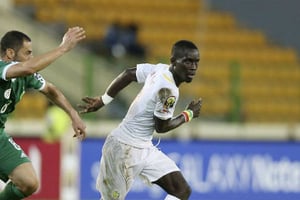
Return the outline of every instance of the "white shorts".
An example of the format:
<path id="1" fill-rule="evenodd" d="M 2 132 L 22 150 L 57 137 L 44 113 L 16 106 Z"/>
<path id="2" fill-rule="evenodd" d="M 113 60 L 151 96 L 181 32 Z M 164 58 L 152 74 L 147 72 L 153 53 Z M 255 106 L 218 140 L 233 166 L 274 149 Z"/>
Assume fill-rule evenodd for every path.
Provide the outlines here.
<path id="1" fill-rule="evenodd" d="M 151 183 L 165 175 L 175 171 L 180 171 L 175 162 L 154 146 L 147 148 L 138 148 L 119 142 L 114 136 L 108 136 L 102 150 L 102 155 L 100 163 L 100 170 L 96 187 L 100 191 L 103 200 L 123 200 L 130 189 L 135 178 L 138 176 L 142 177 L 146 182 Z"/>

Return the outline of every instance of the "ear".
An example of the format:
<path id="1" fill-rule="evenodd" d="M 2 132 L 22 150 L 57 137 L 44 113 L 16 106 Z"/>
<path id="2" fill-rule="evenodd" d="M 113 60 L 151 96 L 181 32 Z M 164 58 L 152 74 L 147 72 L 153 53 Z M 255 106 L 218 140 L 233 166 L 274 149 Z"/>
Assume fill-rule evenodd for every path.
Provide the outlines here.
<path id="1" fill-rule="evenodd" d="M 7 48 L 9 49 L 6 49 L 6 55 L 9 60 L 13 60 L 15 56 L 16 52 L 11 48 Z"/>
<path id="2" fill-rule="evenodd" d="M 170 60 L 171 64 L 173 64 L 174 65 L 176 61 L 175 57 L 171 57 Z"/>

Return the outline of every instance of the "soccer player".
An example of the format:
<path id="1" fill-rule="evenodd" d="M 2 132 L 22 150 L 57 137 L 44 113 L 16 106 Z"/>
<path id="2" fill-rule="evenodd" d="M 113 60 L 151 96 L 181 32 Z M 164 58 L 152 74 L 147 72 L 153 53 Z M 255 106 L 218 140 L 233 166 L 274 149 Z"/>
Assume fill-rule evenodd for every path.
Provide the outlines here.
<path id="1" fill-rule="evenodd" d="M 71 119 L 73 128 L 75 132 L 74 137 L 78 137 L 82 140 L 85 136 L 85 125 L 78 113 L 72 106 L 59 89 L 52 84 L 46 81 L 38 72 L 69 51 L 76 46 L 78 42 L 85 38 L 85 30 L 80 27 L 69 28 L 64 35 L 61 44 L 56 48 L 46 53 L 39 56 L 33 57 L 31 39 L 24 33 L 17 31 L 9 31 L 2 37 L 1 42 L 0 77 L 0 161 L 0 179 L 5 182 L 9 181 L 4 189 L 0 193 L 0 200 L 18 200 L 29 196 L 35 192 L 39 185 L 37 176 L 30 160 L 25 154 L 19 145 L 15 143 L 13 139 L 4 130 L 6 121 L 9 114 L 14 111 L 16 105 L 20 100 L 26 89 L 35 89 L 46 95 L 48 99 L 60 107 L 68 114 Z"/>
<path id="2" fill-rule="evenodd" d="M 102 196 L 102 200 L 124 200 L 135 178 L 139 175 L 150 183 L 158 185 L 165 190 L 168 194 L 165 199 L 172 200 L 187 200 L 191 193 L 191 189 L 179 169 L 173 161 L 157 148 L 153 145 L 152 140 L 154 130 L 159 133 L 165 133 L 199 116 L 202 103 L 201 99 L 191 101 L 183 112 L 173 118 L 173 115 L 179 95 L 179 87 L 183 82 L 190 83 L 195 76 L 200 56 L 198 49 L 195 44 L 190 41 L 184 40 L 180 40 L 173 45 L 171 54 L 170 65 L 164 64 L 138 64 L 136 67 L 127 69 L 114 79 L 101 97 L 85 97 L 82 99 L 85 103 L 79 106 L 81 110 L 80 113 L 94 112 L 111 102 L 118 93 L 132 82 L 144 83 L 143 87 L 131 105 L 125 117 L 119 126 L 108 135 L 102 150 L 102 156 L 100 164 L 100 170 L 97 182 L 97 186 Z"/>

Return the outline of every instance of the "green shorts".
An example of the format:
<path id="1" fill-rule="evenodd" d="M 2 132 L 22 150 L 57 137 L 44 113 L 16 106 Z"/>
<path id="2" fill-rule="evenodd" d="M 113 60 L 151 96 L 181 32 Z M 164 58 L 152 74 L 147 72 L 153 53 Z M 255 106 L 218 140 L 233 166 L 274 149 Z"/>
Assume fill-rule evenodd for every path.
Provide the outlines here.
<path id="1" fill-rule="evenodd" d="M 9 178 L 8 177 L 9 174 L 18 166 L 23 163 L 30 162 L 30 160 L 18 144 L 15 143 L 11 136 L 7 135 L 5 131 L 0 129 L 0 164 L 1 162 L 0 169 L 0 179 L 5 182 L 7 182 Z"/>

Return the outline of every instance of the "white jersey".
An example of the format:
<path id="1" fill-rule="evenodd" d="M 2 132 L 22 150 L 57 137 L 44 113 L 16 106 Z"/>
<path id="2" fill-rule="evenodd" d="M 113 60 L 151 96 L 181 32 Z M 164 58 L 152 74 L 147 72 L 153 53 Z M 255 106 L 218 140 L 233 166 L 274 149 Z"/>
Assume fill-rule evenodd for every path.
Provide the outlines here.
<path id="1" fill-rule="evenodd" d="M 138 83 L 144 83 L 143 87 L 131 105 L 125 117 L 119 126 L 110 133 L 122 142 L 136 147 L 145 148 L 153 145 L 152 143 L 153 133 L 155 129 L 154 119 L 154 115 L 163 120 L 172 118 L 179 95 L 179 91 L 176 85 L 172 74 L 169 70 L 169 65 L 161 64 L 154 65 L 150 64 L 139 64 L 137 66 L 136 75 Z M 159 92 L 167 92 L 167 97 L 163 99 L 160 98 Z"/>

